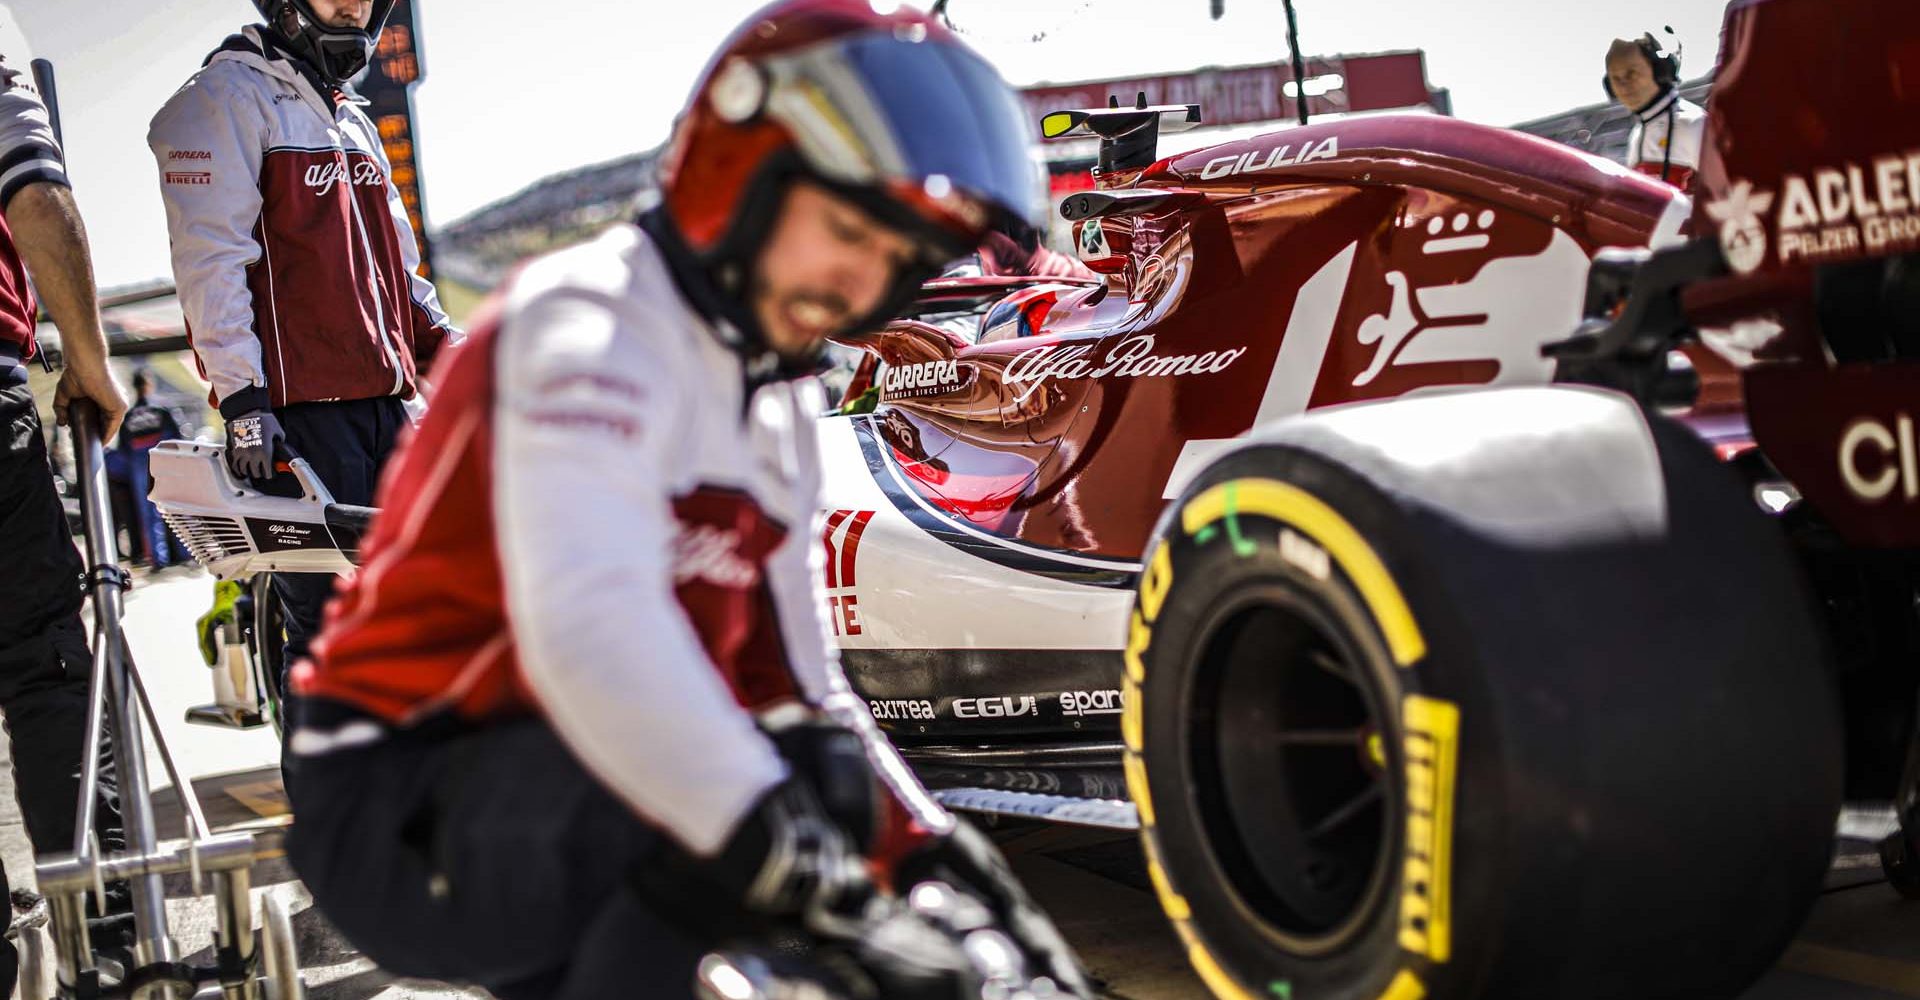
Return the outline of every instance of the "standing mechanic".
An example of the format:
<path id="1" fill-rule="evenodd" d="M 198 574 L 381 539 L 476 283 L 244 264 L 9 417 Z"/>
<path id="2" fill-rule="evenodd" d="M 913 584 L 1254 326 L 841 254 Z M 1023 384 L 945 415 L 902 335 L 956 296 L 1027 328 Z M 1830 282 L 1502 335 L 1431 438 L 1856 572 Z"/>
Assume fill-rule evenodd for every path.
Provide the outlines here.
<path id="1" fill-rule="evenodd" d="M 1034 961 L 1068 993 L 1085 990 L 1076 962 L 1047 919 L 1026 900 L 990 843 L 929 800 L 849 688 L 828 645 L 815 526 L 820 472 L 813 422 L 827 407 L 813 373 L 827 335 L 874 328 L 905 305 L 923 279 L 977 244 L 997 215 L 1033 204 L 1028 130 L 1019 104 L 997 74 L 938 24 L 908 7 L 882 15 L 866 0 L 789 0 L 750 18 L 712 61 L 663 156 L 662 206 L 590 243 L 529 264 L 504 291 L 498 312 L 438 368 L 435 405 L 387 472 L 362 571 L 345 584 L 310 659 L 293 670 L 302 714 L 287 747 L 299 766 L 290 857 L 327 917 L 382 967 L 401 974 L 482 984 L 501 998 L 687 996 L 702 952 L 771 923 L 864 949 L 872 965 L 892 969 L 881 996 L 956 995 L 954 982 L 891 953 L 877 918 L 902 912 L 875 884 L 914 885 L 935 872 L 980 894 Z"/>
<path id="2" fill-rule="evenodd" d="M 63 423 L 74 400 L 90 400 L 100 411 L 103 439 L 116 433 L 129 404 L 108 368 L 88 242 L 47 112 L 27 72 L 31 57 L 9 9 L 0 5 L 0 431 L 0 641 L 0 704 L 10 739 L 16 792 L 35 853 L 58 854 L 72 851 L 93 660 L 79 613 L 83 600 L 82 567 L 49 466 L 45 438 L 24 365 L 36 359 L 36 289 L 60 335 L 65 369 L 55 389 L 54 408 Z M 103 754 L 98 820 L 103 848 L 116 851 L 124 846 L 110 755 Z M 93 928 L 93 942 L 104 949 L 123 948 L 132 936 L 124 884 L 109 893 L 119 917 Z M 17 954 L 11 941 L 0 940 L 0 996 L 10 991 L 17 975 Z M 5 899 L 6 877 L 0 870 L 0 899 Z"/>
<path id="3" fill-rule="evenodd" d="M 1603 86 L 1607 94 L 1635 116 L 1635 123 L 1629 140 L 1627 166 L 1685 190 L 1699 164 L 1704 140 L 1705 110 L 1679 96 L 1680 52 L 1668 53 L 1650 31 L 1633 40 L 1616 38 L 1608 48 Z"/>
<path id="4" fill-rule="evenodd" d="M 393 0 L 254 0 L 265 21 L 227 39 L 154 117 L 148 139 L 161 175 L 177 286 L 198 362 L 227 426 L 227 457 L 234 474 L 263 483 L 272 477 L 278 445 L 307 460 L 338 502 L 367 505 L 421 378 L 441 345 L 456 339 L 431 284 L 420 276 L 417 245 L 375 126 L 344 86 L 369 60 Z M 286 608 L 288 664 L 303 654 L 334 584 L 326 574 L 275 574 L 275 586 Z"/>

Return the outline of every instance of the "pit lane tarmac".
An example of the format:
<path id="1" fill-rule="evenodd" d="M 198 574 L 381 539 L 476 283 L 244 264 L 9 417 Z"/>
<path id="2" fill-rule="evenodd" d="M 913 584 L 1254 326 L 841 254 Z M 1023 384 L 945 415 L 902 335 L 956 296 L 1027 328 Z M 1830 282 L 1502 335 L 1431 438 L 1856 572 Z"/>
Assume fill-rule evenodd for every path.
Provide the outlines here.
<path id="1" fill-rule="evenodd" d="M 1077 947 L 1107 996 L 1122 1000 L 1204 1000 L 1208 995 L 1188 967 L 1171 929 L 1161 917 L 1131 834 L 1009 822 L 992 828 L 1026 885 Z M 212 580 L 202 573 L 178 570 L 140 578 L 128 598 L 128 636 L 176 760 L 192 781 L 215 827 L 271 823 L 286 810 L 277 772 L 278 747 L 269 729 L 241 732 L 190 726 L 181 721 L 188 706 L 206 701 L 212 689 L 195 645 L 194 622 L 210 603 Z M 1920 904 L 1903 902 L 1881 878 L 1870 844 L 1891 819 L 1888 811 L 1849 812 L 1825 892 L 1807 925 L 1777 967 L 1741 1000 L 1888 1000 L 1920 997 Z M 396 979 L 357 954 L 326 922 L 282 859 L 257 868 L 254 893 L 280 895 L 292 913 L 310 996 L 320 1000 L 486 997 L 481 991 Z M 215 916 L 210 901 L 189 898 L 185 875 L 168 880 L 169 910 L 182 951 L 193 961 L 209 960 Z M 14 802 L 10 766 L 0 771 L 0 853 L 18 885 L 27 883 L 32 863 Z M 162 837 L 177 837 L 181 828 L 179 808 L 165 791 L 157 795 Z M 156 785 L 164 784 L 165 772 L 156 756 L 149 763 Z"/>

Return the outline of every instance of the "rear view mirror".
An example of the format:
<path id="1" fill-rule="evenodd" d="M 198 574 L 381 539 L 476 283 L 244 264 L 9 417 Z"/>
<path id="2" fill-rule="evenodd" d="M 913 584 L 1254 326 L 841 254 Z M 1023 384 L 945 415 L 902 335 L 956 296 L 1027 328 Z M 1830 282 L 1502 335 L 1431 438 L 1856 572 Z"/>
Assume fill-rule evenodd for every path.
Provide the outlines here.
<path id="1" fill-rule="evenodd" d="M 1086 118 L 1086 112 L 1063 111 L 1047 114 L 1042 121 L 1042 137 L 1050 139 L 1062 137 L 1080 125 Z"/>

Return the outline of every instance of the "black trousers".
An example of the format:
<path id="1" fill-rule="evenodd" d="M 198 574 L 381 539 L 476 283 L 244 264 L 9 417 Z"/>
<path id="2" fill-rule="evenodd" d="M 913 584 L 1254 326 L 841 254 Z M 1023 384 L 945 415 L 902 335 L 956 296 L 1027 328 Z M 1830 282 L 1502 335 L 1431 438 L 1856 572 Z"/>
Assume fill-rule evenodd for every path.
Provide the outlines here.
<path id="1" fill-rule="evenodd" d="M 83 599 L 83 567 L 50 473 L 42 427 L 26 385 L 0 386 L 0 712 L 4 712 L 20 806 L 36 856 L 72 851 L 86 719 L 90 702 L 91 655 L 79 613 Z M 110 756 L 103 761 L 96 825 L 104 848 L 115 851 L 125 846 Z M 16 960 L 11 945 L 0 941 L 0 991 L 13 983 Z M 116 927 L 100 945 L 125 944 L 125 928 Z M 4 873 L 0 873 L 0 891 L 6 888 Z"/>
<path id="2" fill-rule="evenodd" d="M 298 822 L 290 831 L 289 858 L 325 916 L 359 949 L 396 975 L 482 985 L 503 1000 L 690 996 L 697 962 L 706 951 L 753 926 L 709 876 L 713 862 L 698 862 L 641 820 L 585 770 L 544 722 L 528 720 L 460 734 L 401 733 L 373 746 L 300 759 L 300 780 L 290 789 Z"/>
<path id="3" fill-rule="evenodd" d="M 364 506 L 372 504 L 381 472 L 401 430 L 407 423 L 403 405 L 397 396 L 349 401 L 295 404 L 275 410 L 293 453 L 306 460 L 337 502 Z M 329 574 L 279 574 L 274 575 L 274 586 L 283 603 L 287 635 L 283 663 L 287 669 L 306 655 L 308 643 L 319 630 L 325 605 L 334 593 L 336 578 Z M 297 496 L 299 491 L 291 476 L 281 476 L 268 486 L 268 492 Z M 282 689 L 284 711 L 288 706 L 284 677 L 270 679 Z"/>

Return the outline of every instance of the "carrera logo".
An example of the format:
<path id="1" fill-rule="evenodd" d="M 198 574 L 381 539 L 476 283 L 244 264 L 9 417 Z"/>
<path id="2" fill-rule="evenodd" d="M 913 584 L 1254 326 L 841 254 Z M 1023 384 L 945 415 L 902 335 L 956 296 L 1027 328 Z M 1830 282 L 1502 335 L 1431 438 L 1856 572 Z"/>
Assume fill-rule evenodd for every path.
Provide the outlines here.
<path id="1" fill-rule="evenodd" d="M 975 698 L 961 698 L 953 700 L 953 713 L 956 718 L 966 719 L 989 718 L 1014 718 L 1037 713 L 1037 702 L 1035 697 L 1030 695 Z"/>
<path id="2" fill-rule="evenodd" d="M 1094 345 L 1050 346 L 1036 348 L 1017 355 L 1007 366 L 1004 378 L 1009 385 L 1026 387 L 1015 395 L 1015 402 L 1023 402 L 1052 378 L 1067 379 L 1117 377 L 1155 377 L 1212 374 L 1224 371 L 1247 352 L 1245 347 L 1194 355 L 1154 356 L 1155 339 L 1152 333 L 1141 333 L 1126 339 L 1101 358 L 1093 357 Z"/>
<path id="3" fill-rule="evenodd" d="M 1330 159 L 1339 156 L 1338 137 L 1330 137 L 1317 144 L 1309 142 L 1301 144 L 1296 155 L 1292 144 L 1285 144 L 1262 150 L 1258 149 L 1239 154 L 1212 158 L 1204 166 L 1200 174 L 1202 181 L 1285 166 L 1291 166 L 1322 159 Z"/>
<path id="4" fill-rule="evenodd" d="M 1121 693 L 1116 688 L 1090 691 L 1064 691 L 1059 697 L 1060 709 L 1063 715 L 1070 717 L 1119 714 L 1122 709 Z"/>
<path id="5" fill-rule="evenodd" d="M 168 161 L 211 161 L 213 157 L 210 151 L 198 150 L 176 150 L 169 153 Z"/>
<path id="6" fill-rule="evenodd" d="M 728 589 L 748 589 L 759 581 L 759 570 L 754 564 L 740 555 L 741 539 L 739 532 L 703 524 L 683 525 L 674 542 L 673 578 L 676 585 L 697 581 Z"/>
<path id="7" fill-rule="evenodd" d="M 869 700 L 868 704 L 872 715 L 876 720 L 887 721 L 934 721 L 936 717 L 935 709 L 930 701 L 923 699 L 893 699 L 891 700 Z"/>
<path id="8" fill-rule="evenodd" d="M 960 387 L 964 383 L 957 360 L 936 360 L 889 368 L 883 378 L 883 393 L 892 398 L 908 398 L 941 394 Z"/>
<path id="9" fill-rule="evenodd" d="M 1898 488 L 1905 502 L 1920 500 L 1920 476 L 1917 467 L 1913 420 L 1906 413 L 1896 415 L 1893 427 L 1873 418 L 1856 419 L 1846 427 L 1841 437 L 1838 458 L 1840 476 L 1848 489 L 1856 498 L 1868 503 L 1877 503 L 1886 499 Z"/>
<path id="10" fill-rule="evenodd" d="M 338 160 L 312 165 L 307 168 L 304 177 L 304 184 L 318 196 L 325 196 L 338 184 L 348 183 L 351 177 L 351 185 L 374 187 L 384 186 L 385 180 L 376 162 L 364 159 L 349 164 Z"/>
<path id="11" fill-rule="evenodd" d="M 210 186 L 212 182 L 212 174 L 207 172 L 166 171 L 163 176 L 164 182 L 169 185 L 190 186 Z"/>

